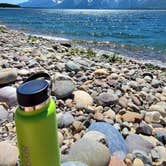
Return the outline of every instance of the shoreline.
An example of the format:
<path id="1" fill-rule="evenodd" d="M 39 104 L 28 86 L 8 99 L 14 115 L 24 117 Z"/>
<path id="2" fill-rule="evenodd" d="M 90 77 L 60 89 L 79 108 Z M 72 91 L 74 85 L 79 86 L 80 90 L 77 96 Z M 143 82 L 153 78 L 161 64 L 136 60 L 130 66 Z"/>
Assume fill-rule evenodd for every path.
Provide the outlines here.
<path id="1" fill-rule="evenodd" d="M 4 24 L 0 24 L 0 27 L 7 28 L 8 30 L 12 30 L 18 32 L 18 33 L 20 32 L 27 36 L 31 36 L 45 39 L 49 40 L 53 40 L 60 43 L 63 42 L 68 42 L 74 46 L 82 49 L 91 49 L 96 52 L 103 52 L 103 54 L 108 53 L 116 53 L 120 56 L 124 58 L 126 58 L 133 61 L 136 61 L 137 63 L 148 64 L 155 65 L 153 66 L 164 68 L 166 69 L 166 63 L 161 60 L 149 59 L 145 59 L 142 57 L 133 57 L 129 55 L 129 51 L 128 53 L 124 53 L 124 50 L 120 51 L 113 48 L 110 48 L 110 50 L 107 50 L 107 47 L 110 47 L 108 46 L 107 45 L 105 49 L 98 48 L 109 44 L 114 45 L 115 43 L 105 41 L 105 42 L 98 41 L 82 40 L 78 40 L 66 38 L 53 36 L 49 35 L 35 34 L 16 29 L 10 28 Z"/>

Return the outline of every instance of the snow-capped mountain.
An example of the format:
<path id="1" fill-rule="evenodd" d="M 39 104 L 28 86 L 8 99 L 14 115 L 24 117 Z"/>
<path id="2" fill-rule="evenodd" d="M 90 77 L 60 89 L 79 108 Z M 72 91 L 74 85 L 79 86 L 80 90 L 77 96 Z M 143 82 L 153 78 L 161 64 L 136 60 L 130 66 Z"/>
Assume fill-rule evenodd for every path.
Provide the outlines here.
<path id="1" fill-rule="evenodd" d="M 118 9 L 122 8 L 126 9 L 135 8 L 155 8 L 162 9 L 166 9 L 166 0 L 39 0 L 28 0 L 30 1 L 20 4 L 20 5 L 24 7 L 44 7 L 63 8 L 73 8 L 86 9 L 90 8 L 99 9 L 111 9 L 115 8 Z"/>

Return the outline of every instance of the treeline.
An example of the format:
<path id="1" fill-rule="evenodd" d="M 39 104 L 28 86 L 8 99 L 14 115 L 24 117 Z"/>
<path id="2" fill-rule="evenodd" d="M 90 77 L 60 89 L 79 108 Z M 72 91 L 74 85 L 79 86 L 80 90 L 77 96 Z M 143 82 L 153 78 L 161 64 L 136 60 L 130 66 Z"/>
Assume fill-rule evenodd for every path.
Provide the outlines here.
<path id="1" fill-rule="evenodd" d="M 0 3 L 0 8 L 20 8 L 20 6 L 18 5 L 11 4 L 5 3 Z"/>

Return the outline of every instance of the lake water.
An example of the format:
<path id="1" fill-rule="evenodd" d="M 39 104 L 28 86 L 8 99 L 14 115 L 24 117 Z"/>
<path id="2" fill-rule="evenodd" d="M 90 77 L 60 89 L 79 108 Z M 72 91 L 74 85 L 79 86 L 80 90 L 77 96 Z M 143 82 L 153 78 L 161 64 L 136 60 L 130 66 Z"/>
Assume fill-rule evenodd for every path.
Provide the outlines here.
<path id="1" fill-rule="evenodd" d="M 160 11 L 154 10 L 150 11 L 138 10 L 68 10 L 46 9 L 0 9 L 0 22 L 12 28 L 22 30 L 28 33 L 36 34 L 41 35 L 46 35 L 54 37 L 60 37 L 77 40 L 82 40 L 95 41 L 94 44 L 99 42 L 98 46 L 108 50 L 115 50 L 136 58 L 140 58 L 152 60 L 159 60 L 166 63 L 166 11 Z"/>

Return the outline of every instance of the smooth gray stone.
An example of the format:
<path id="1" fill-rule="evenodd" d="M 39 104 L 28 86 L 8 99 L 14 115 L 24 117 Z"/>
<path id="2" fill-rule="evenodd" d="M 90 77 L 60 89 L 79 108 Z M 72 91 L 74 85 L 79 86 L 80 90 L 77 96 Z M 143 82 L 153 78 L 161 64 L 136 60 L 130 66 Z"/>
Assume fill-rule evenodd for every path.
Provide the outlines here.
<path id="1" fill-rule="evenodd" d="M 8 86 L 1 88 L 0 91 L 0 102 L 6 102 L 9 106 L 13 106 L 17 104 L 16 92 L 16 88 Z"/>
<path id="2" fill-rule="evenodd" d="M 6 68 L 8 69 L 4 69 L 0 70 L 0 85 L 5 84 L 6 84 L 16 81 L 17 77 L 17 70 L 14 68 Z"/>
<path id="3" fill-rule="evenodd" d="M 135 150 L 138 150 L 143 151 L 147 153 L 150 153 L 153 148 L 154 148 L 153 144 L 143 139 L 140 135 L 134 134 L 129 134 L 131 135 L 127 136 L 126 141 L 127 143 L 129 148 L 129 152 L 131 153 Z"/>
<path id="4" fill-rule="evenodd" d="M 8 116 L 8 113 L 6 109 L 1 105 L 0 106 L 0 121 L 3 120 L 7 120 Z"/>
<path id="5" fill-rule="evenodd" d="M 73 81 L 72 81 L 70 77 L 65 76 L 61 75 L 57 76 L 55 76 L 53 84 L 52 93 L 54 95 L 59 99 L 65 99 L 71 97 L 73 92 L 75 89 L 75 85 Z"/>
<path id="6" fill-rule="evenodd" d="M 74 122 L 74 118 L 72 114 L 69 112 L 67 112 L 63 114 L 61 113 L 57 114 L 58 122 L 58 127 L 67 127 L 73 123 Z"/>
<path id="7" fill-rule="evenodd" d="M 89 166 L 108 166 L 109 161 L 110 159 L 110 155 L 109 151 L 107 147 L 101 143 L 99 143 L 91 139 L 90 139 L 85 138 L 81 139 L 71 146 L 71 147 L 69 151 L 69 155 L 65 156 L 63 160 L 64 162 L 69 161 L 78 161 L 87 164 Z"/>
<path id="8" fill-rule="evenodd" d="M 117 155 L 123 160 L 126 156 L 128 152 L 128 147 L 125 141 L 120 132 L 111 125 L 107 123 L 103 122 L 95 122 L 97 123 L 92 123 L 88 130 L 89 131 L 97 131 L 103 133 L 106 137 L 106 141 L 109 147 L 109 150 L 111 154 L 113 154 Z"/>
<path id="9" fill-rule="evenodd" d="M 65 66 L 67 71 L 73 71 L 78 72 L 81 68 L 82 67 L 78 64 L 73 62 L 74 61 L 70 61 L 66 63 Z"/>

